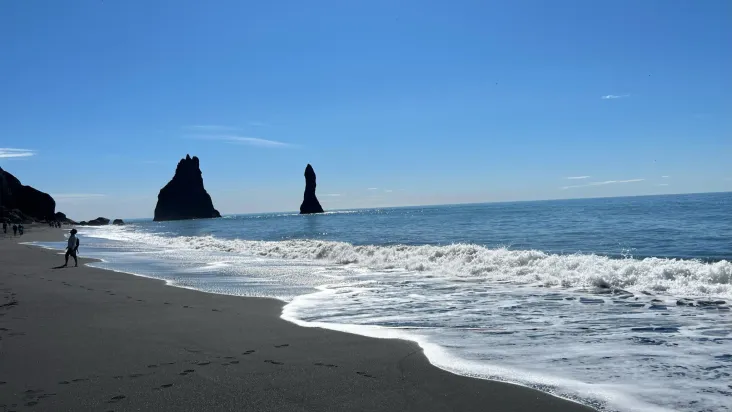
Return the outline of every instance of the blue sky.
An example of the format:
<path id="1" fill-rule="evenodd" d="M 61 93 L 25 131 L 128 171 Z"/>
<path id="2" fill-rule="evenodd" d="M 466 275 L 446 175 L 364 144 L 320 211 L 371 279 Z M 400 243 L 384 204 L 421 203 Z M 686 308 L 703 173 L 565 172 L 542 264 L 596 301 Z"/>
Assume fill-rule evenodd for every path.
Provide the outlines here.
<path id="1" fill-rule="evenodd" d="M 297 210 L 302 196 L 304 166 L 312 162 L 318 177 L 318 194 L 325 209 L 423 204 L 588 197 L 732 190 L 732 2 L 726 0 L 554 1 L 274 1 L 270 2 L 111 0 L 40 1 L 0 1 L 0 165 L 27 183 L 56 196 L 59 209 L 80 220 L 92 217 L 151 217 L 159 189 L 171 178 L 177 161 L 188 153 L 199 156 L 206 186 L 221 213 Z"/>

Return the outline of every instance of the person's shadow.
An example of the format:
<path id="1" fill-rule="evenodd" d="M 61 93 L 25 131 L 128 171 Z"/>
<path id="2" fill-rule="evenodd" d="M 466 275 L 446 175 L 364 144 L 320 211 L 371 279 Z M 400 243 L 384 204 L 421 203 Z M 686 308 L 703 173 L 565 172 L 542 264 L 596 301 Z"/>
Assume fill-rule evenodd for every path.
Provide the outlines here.
<path id="1" fill-rule="evenodd" d="M 61 266 L 54 267 L 51 269 L 60 269 L 68 267 L 65 265 L 59 265 Z"/>

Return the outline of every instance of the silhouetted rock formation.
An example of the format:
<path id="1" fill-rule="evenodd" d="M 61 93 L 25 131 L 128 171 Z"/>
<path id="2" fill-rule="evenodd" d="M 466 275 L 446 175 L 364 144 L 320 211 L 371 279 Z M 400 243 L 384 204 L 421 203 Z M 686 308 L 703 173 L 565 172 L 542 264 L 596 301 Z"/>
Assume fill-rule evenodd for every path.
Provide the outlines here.
<path id="1" fill-rule="evenodd" d="M 64 213 L 60 212 L 56 212 L 54 216 L 53 221 L 56 221 L 61 223 L 72 224 L 76 224 L 78 223 L 68 218 L 67 217 Z"/>
<path id="2" fill-rule="evenodd" d="M 116 219 L 113 221 L 113 225 L 125 225 L 124 221 L 121 219 Z"/>
<path id="3" fill-rule="evenodd" d="M 26 215 L 17 209 L 10 210 L 4 207 L 0 207 L 0 222 L 13 223 L 18 223 L 29 224 L 33 222 L 33 219 L 29 216 Z"/>
<path id="4" fill-rule="evenodd" d="M 0 220 L 20 219 L 26 222 L 29 220 L 46 220 L 53 219 L 55 211 L 55 201 L 51 196 L 32 187 L 23 185 L 16 177 L 0 168 Z"/>
<path id="5" fill-rule="evenodd" d="M 79 223 L 79 225 L 98 226 L 108 225 L 110 223 L 110 219 L 109 219 L 102 217 L 98 217 L 98 218 L 88 221 L 83 221 Z"/>
<path id="6" fill-rule="evenodd" d="M 170 182 L 160 190 L 154 214 L 154 221 L 178 220 L 202 218 L 217 218 L 222 216 L 214 207 L 210 196 L 206 191 L 203 184 L 202 174 L 199 167 L 199 158 L 187 156 L 179 162 L 174 176 Z"/>
<path id="7" fill-rule="evenodd" d="M 306 184 L 304 194 L 304 199 L 300 207 L 300 214 L 306 214 L 323 213 L 324 211 L 317 198 L 315 193 L 316 189 L 316 175 L 311 165 L 308 164 L 304 173 Z"/>

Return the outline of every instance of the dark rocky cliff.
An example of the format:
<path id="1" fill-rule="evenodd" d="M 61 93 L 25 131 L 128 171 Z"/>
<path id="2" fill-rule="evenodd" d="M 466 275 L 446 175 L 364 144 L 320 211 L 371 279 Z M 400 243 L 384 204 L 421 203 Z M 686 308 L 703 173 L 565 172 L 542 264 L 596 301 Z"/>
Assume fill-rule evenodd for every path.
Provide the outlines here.
<path id="1" fill-rule="evenodd" d="M 187 156 L 178 163 L 175 174 L 171 181 L 160 190 L 154 216 L 154 221 L 180 220 L 202 218 L 214 218 L 221 217 L 220 213 L 214 208 L 210 195 L 205 191 L 198 158 Z"/>
<path id="2" fill-rule="evenodd" d="M 0 219 L 4 219 L 9 220 L 10 215 L 22 216 L 22 215 L 33 220 L 46 220 L 54 218 L 56 204 L 53 198 L 48 194 L 40 191 L 30 186 L 22 185 L 20 181 L 14 176 L 0 167 L 0 215 Z"/>
<path id="3" fill-rule="evenodd" d="M 304 173 L 306 184 L 304 194 L 304 199 L 300 207 L 300 214 L 306 214 L 323 213 L 324 211 L 317 198 L 315 193 L 316 189 L 316 175 L 312 166 L 308 164 Z"/>

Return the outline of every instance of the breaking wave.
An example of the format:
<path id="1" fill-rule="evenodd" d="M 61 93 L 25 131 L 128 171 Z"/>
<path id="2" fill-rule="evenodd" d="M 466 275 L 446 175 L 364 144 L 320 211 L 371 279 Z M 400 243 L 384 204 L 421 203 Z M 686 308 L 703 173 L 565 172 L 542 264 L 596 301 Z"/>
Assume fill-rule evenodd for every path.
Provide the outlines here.
<path id="1" fill-rule="evenodd" d="M 313 260 L 342 265 L 355 265 L 376 270 L 402 270 L 429 273 L 436 276 L 449 276 L 494 282 L 569 288 L 617 288 L 637 293 L 647 291 L 671 296 L 690 297 L 711 296 L 732 298 L 732 263 L 726 260 L 710 263 L 694 260 L 655 258 L 635 259 L 631 257 L 617 259 L 599 255 L 575 254 L 568 255 L 550 254 L 534 250 L 511 250 L 507 248 L 492 249 L 472 244 L 455 244 L 442 246 L 424 245 L 417 246 L 405 245 L 354 245 L 344 242 L 311 240 L 255 241 L 236 239 L 223 239 L 212 236 L 165 236 L 111 228 L 96 234 L 107 239 L 149 244 L 158 247 L 215 251 L 291 260 Z M 95 237 L 95 229 L 87 234 Z"/>

